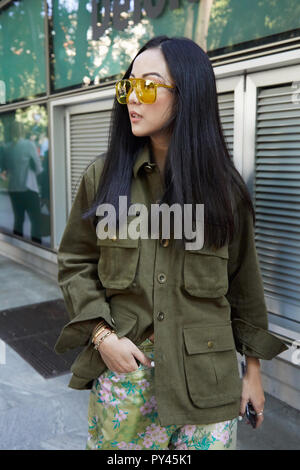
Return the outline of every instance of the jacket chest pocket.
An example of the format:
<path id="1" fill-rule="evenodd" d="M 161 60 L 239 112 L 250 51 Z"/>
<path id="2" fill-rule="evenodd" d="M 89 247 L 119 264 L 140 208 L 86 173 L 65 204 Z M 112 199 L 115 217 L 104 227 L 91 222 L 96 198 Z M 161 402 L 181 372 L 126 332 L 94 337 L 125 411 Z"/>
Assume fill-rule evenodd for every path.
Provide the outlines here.
<path id="1" fill-rule="evenodd" d="M 183 329 L 185 349 L 184 354 L 184 365 L 188 390 L 193 403 L 200 408 L 213 407 L 228 404 L 234 402 L 241 396 L 242 382 L 239 375 L 238 364 L 231 324 L 202 327 L 188 327 Z"/>
<path id="2" fill-rule="evenodd" d="M 228 258 L 228 245 L 224 245 L 224 246 L 216 250 L 208 248 L 203 248 L 199 250 L 185 250 L 184 255 L 183 280 L 185 289 L 190 295 L 200 297 L 213 297 L 213 298 L 225 295 L 228 289 L 228 274 L 227 270 Z"/>
<path id="3" fill-rule="evenodd" d="M 131 285 L 135 278 L 137 272 L 140 250 L 139 239 L 134 240 L 129 238 L 125 239 L 102 239 L 97 238 L 97 244 L 100 248 L 100 255 L 98 265 L 98 275 L 101 282 L 105 288 L 118 289 L 124 289 Z"/>

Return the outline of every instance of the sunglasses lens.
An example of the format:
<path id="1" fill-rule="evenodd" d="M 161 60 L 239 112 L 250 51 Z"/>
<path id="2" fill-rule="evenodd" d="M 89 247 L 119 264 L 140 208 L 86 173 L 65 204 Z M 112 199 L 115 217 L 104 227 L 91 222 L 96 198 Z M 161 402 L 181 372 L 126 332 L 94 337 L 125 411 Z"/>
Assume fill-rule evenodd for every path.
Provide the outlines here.
<path id="1" fill-rule="evenodd" d="M 154 84 L 151 80 L 147 80 L 141 79 L 140 82 L 141 99 L 143 103 L 149 104 L 154 102 L 156 98 L 156 88 Z"/>
<path id="2" fill-rule="evenodd" d="M 131 84 L 129 80 L 125 79 L 121 80 L 119 80 L 116 84 L 116 95 L 117 99 L 120 104 L 126 104 L 126 99 L 129 92 L 131 88 Z"/>
<path id="3" fill-rule="evenodd" d="M 156 88 L 154 84 L 151 80 L 139 79 L 135 79 L 133 82 L 133 86 L 136 92 L 136 94 L 140 102 L 147 104 L 153 103 L 156 98 Z M 128 95 L 132 89 L 132 85 L 130 79 L 121 79 L 116 84 L 116 95 L 117 99 L 120 104 L 127 104 L 127 99 Z"/>

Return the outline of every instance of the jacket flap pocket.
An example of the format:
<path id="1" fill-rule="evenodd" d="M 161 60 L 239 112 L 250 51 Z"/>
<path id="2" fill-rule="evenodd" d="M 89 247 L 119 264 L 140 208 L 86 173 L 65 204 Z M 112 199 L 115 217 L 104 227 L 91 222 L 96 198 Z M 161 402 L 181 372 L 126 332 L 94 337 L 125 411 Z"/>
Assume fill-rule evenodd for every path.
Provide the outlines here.
<path id="1" fill-rule="evenodd" d="M 215 407 L 239 401 L 242 388 L 232 330 L 231 323 L 211 325 L 203 327 L 194 326 L 183 327 L 184 339 L 186 349 L 183 354 L 184 366 L 188 390 L 192 401 L 194 405 L 200 408 L 204 408 Z"/>
<path id="2" fill-rule="evenodd" d="M 100 239 L 97 236 L 97 245 L 101 246 L 115 248 L 113 247 L 126 248 L 138 248 L 139 244 L 139 238 L 135 239 L 128 238 L 122 239 L 118 238 L 118 237 L 114 238 L 110 238 Z"/>
<path id="3" fill-rule="evenodd" d="M 218 249 L 214 249 L 205 247 L 200 250 L 185 250 L 184 257 L 184 288 L 190 295 L 198 297 L 216 298 L 225 295 L 228 290 L 228 245 L 225 245 Z"/>
<path id="4" fill-rule="evenodd" d="M 185 344 L 188 354 L 193 354 L 213 352 L 231 350 L 235 348 L 235 344 L 231 324 L 226 325 L 216 325 L 201 327 L 185 327 L 183 328 Z"/>
<path id="5" fill-rule="evenodd" d="M 108 239 L 97 239 L 97 243 L 99 247 L 100 253 L 98 265 L 98 275 L 103 287 L 110 289 L 124 289 L 130 286 L 134 281 L 137 274 L 139 255 L 140 251 L 139 246 L 139 239 L 132 239 L 128 238 L 124 239 Z"/>

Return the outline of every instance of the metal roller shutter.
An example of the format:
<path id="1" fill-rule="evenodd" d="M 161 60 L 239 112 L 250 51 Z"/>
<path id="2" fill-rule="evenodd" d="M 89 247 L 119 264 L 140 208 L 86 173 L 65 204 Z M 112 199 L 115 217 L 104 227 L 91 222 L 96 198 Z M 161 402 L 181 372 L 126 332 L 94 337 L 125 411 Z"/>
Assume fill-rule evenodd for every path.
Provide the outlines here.
<path id="1" fill-rule="evenodd" d="M 267 302 L 273 321 L 279 325 L 300 332 L 300 319 L 299 315 L 300 307 L 300 107 L 295 105 L 293 88 L 289 83 L 282 86 L 275 86 L 258 89 L 257 109 L 256 154 L 254 194 L 257 219 L 255 230 L 256 238 L 256 244 L 262 272 Z"/>
<path id="2" fill-rule="evenodd" d="M 219 93 L 218 98 L 219 112 L 224 135 L 227 143 L 228 149 L 231 155 L 233 155 L 234 128 L 234 92 L 229 92 L 227 93 Z"/>
<path id="3" fill-rule="evenodd" d="M 107 150 L 109 127 L 111 115 L 111 110 L 106 110 L 105 111 L 77 114 L 70 114 L 70 169 L 71 191 L 71 199 L 73 201 L 82 175 L 89 163 L 94 160 L 96 156 Z"/>

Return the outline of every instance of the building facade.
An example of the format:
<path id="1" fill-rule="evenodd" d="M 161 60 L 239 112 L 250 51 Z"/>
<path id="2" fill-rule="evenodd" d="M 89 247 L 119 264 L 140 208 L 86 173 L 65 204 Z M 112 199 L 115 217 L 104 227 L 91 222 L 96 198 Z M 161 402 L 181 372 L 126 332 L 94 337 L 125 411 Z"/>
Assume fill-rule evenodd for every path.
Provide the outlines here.
<path id="1" fill-rule="evenodd" d="M 225 136 L 236 166 L 246 181 L 256 209 L 257 219 L 255 230 L 257 248 L 263 277 L 271 331 L 290 343 L 291 348 L 272 361 L 262 361 L 262 366 L 265 390 L 294 407 L 300 409 L 300 340 L 300 3 L 296 0 L 124 0 L 22 0 L 18 1 L 2 0 L 0 4 L 0 251 L 8 256 L 42 271 L 56 279 L 56 253 L 82 172 L 93 158 L 106 149 L 115 81 L 121 78 L 137 51 L 148 40 L 155 35 L 184 36 L 193 39 L 207 51 L 216 74 L 220 114 Z"/>

